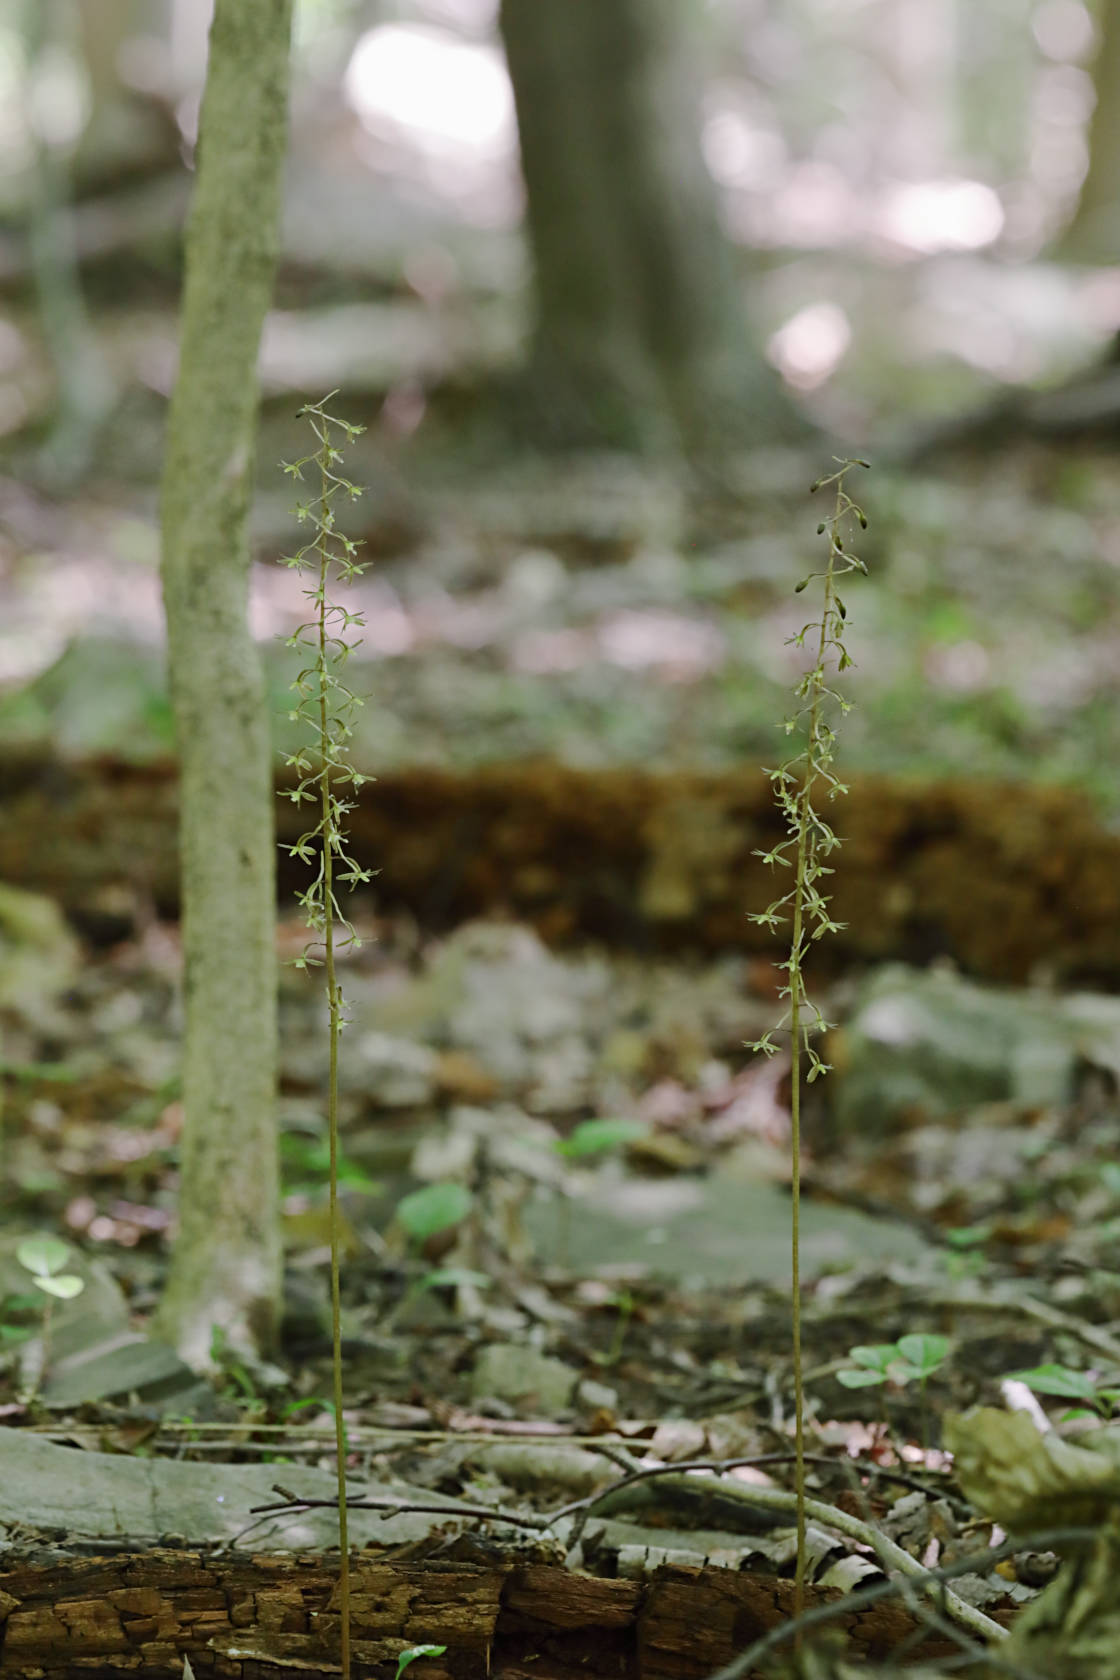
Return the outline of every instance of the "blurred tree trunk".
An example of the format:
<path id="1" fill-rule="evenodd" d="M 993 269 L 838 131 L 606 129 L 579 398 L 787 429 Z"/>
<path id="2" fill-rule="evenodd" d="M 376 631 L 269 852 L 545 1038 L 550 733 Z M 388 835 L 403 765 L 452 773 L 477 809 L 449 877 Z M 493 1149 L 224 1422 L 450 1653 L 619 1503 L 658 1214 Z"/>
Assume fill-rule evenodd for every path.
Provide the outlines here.
<path id="1" fill-rule="evenodd" d="M 24 0 L 19 17 L 23 29 L 28 72 L 23 81 L 23 115 L 32 152 L 27 191 L 28 247 L 40 322 L 55 378 L 55 398 L 51 429 L 38 458 L 38 469 L 48 484 L 60 491 L 77 483 L 89 468 L 101 429 L 115 406 L 116 390 L 86 308 L 75 242 L 71 187 L 75 136 L 59 132 L 50 120 L 49 87 L 60 56 L 73 49 L 74 19 L 61 0 Z"/>
<path id="2" fill-rule="evenodd" d="M 500 20 L 516 101 L 536 285 L 537 316 L 532 377 L 559 441 L 608 443 L 639 448 L 682 444 L 705 451 L 798 433 L 797 418 L 775 375 L 750 342 L 734 271 L 733 254 L 720 226 L 715 191 L 701 154 L 699 89 L 679 0 L 502 0 Z"/>
<path id="3" fill-rule="evenodd" d="M 123 183 L 180 167 L 180 133 L 173 114 L 169 88 L 158 97 L 141 93 L 122 79 L 121 56 L 132 35 L 143 35 L 150 47 L 168 33 L 164 7 L 140 6 L 140 0 L 83 0 L 76 8 L 71 5 L 87 77 L 90 103 L 87 119 L 74 158 L 74 178 L 82 193 L 111 192 Z"/>
<path id="4" fill-rule="evenodd" d="M 1120 260 L 1120 0 L 1104 0 L 1098 12 L 1099 46 L 1091 69 L 1096 100 L 1089 131 L 1089 164 L 1073 221 L 1058 243 L 1058 257 L 1068 261 L 1111 265 Z"/>
<path id="5" fill-rule="evenodd" d="M 218 0 L 210 36 L 209 66 L 200 122 L 197 177 L 188 225 L 179 371 L 170 410 L 162 491 L 163 585 L 168 627 L 171 691 L 180 756 L 180 829 L 185 970 L 184 1120 L 178 1237 L 157 1325 L 195 1368 L 208 1364 L 214 1325 L 237 1353 L 249 1355 L 272 1342 L 277 1322 L 281 1266 L 275 1097 L 276 1057 L 275 884 L 270 733 L 260 663 L 247 623 L 249 560 L 247 522 L 258 397 L 256 371 L 260 332 L 274 277 L 286 128 L 291 0 Z"/>

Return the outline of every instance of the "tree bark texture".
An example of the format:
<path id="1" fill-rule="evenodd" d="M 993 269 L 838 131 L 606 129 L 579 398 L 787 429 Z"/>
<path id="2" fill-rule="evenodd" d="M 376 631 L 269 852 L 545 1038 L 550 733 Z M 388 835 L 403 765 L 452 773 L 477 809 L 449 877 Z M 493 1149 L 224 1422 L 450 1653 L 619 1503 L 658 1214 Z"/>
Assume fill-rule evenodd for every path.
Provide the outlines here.
<path id="1" fill-rule="evenodd" d="M 399 1654 L 418 1642 L 443 1645 L 446 1651 L 415 1662 L 416 1680 L 630 1680 L 702 1680 L 793 1614 L 794 1587 L 789 1579 L 723 1567 L 662 1566 L 637 1579 L 600 1578 L 567 1570 L 561 1563 L 526 1563 L 496 1540 L 479 1536 L 473 1546 L 490 1561 L 468 1563 L 437 1555 L 397 1560 L 362 1555 L 354 1561 L 353 1592 L 354 1655 L 365 1673 L 391 1674 Z M 279 1674 L 305 1680 L 338 1670 L 337 1564 L 312 1555 L 258 1556 L 155 1550 L 86 1560 L 16 1562 L 0 1570 L 0 1675 L 5 1680 L 40 1680 L 82 1674 L 179 1680 L 186 1655 L 196 1675 L 256 1680 Z M 838 1621 L 852 1662 L 875 1663 L 909 1642 L 912 1657 L 937 1657 L 957 1649 L 936 1627 L 922 1631 L 904 1600 L 865 1603 L 851 1593 Z M 841 1598 L 836 1588 L 812 1587 L 810 1609 Z"/>
<path id="2" fill-rule="evenodd" d="M 537 303 L 534 379 L 561 441 L 605 442 L 638 448 L 680 444 L 708 449 L 797 434 L 797 419 L 775 376 L 749 344 L 730 247 L 720 226 L 715 190 L 700 153 L 699 79 L 691 67 L 687 31 L 677 0 L 501 0 L 501 25 L 516 101 Z"/>
<path id="3" fill-rule="evenodd" d="M 1120 0 L 1104 0 L 1097 13 L 1100 38 L 1097 53 L 1091 69 L 1096 100 L 1089 128 L 1089 167 L 1082 186 L 1074 219 L 1059 243 L 1059 255 L 1067 260 L 1109 265 L 1117 262 L 1120 251 Z"/>
<path id="4" fill-rule="evenodd" d="M 232 1347 L 248 1353 L 271 1342 L 278 1310 L 280 1267 L 275 1089 L 276 1043 L 274 925 L 275 873 L 270 735 L 260 662 L 246 622 L 249 560 L 247 522 L 257 405 L 256 360 L 275 270 L 286 126 L 291 0 L 218 0 L 211 32 L 208 76 L 201 114 L 197 178 L 188 224 L 179 372 L 169 418 L 162 492 L 163 583 L 181 782 L 180 833 L 185 965 L 184 1125 L 178 1237 L 158 1325 L 196 1369 L 209 1363 L 213 1325 Z"/>

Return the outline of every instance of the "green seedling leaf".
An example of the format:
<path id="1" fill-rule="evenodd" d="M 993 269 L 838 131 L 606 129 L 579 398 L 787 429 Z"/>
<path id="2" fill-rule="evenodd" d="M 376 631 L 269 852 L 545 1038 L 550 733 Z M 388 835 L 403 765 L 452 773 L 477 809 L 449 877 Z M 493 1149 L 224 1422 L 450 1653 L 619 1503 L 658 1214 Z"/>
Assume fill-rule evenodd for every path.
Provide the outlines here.
<path id="1" fill-rule="evenodd" d="M 570 1159 L 584 1159 L 616 1149 L 647 1135 L 648 1128 L 643 1122 L 625 1118 L 595 1118 L 580 1122 L 566 1138 L 557 1141 L 554 1146 L 556 1152 Z"/>
<path id="2" fill-rule="evenodd" d="M 417 1243 L 422 1243 L 430 1237 L 459 1223 L 469 1213 L 472 1203 L 471 1193 L 464 1185 L 453 1181 L 443 1181 L 426 1186 L 404 1197 L 397 1205 L 396 1216 L 405 1232 Z"/>
<path id="3" fill-rule="evenodd" d="M 279 1414 L 281 1421 L 288 1421 L 303 1410 L 332 1411 L 331 1402 L 313 1396 L 286 1403 L 281 1409 Z"/>
<path id="4" fill-rule="evenodd" d="M 349 1443 L 348 1432 L 344 1414 L 337 1413 L 333 1399 L 313 1397 L 305 1401 L 292 1403 L 286 1407 L 281 1415 L 286 1420 L 302 1409 L 310 1406 L 323 1410 L 334 1420 L 338 1420 L 336 1426 L 342 1439 L 344 1455 L 349 1453 Z"/>
<path id="5" fill-rule="evenodd" d="M 35 1279 L 37 1287 L 54 1298 L 65 1300 L 75 1299 L 85 1288 L 84 1279 L 74 1274 L 60 1274 Z"/>
<path id="6" fill-rule="evenodd" d="M 333 1420 L 336 1415 L 333 1400 L 319 1397 L 311 1397 L 288 1403 L 281 1409 L 280 1416 L 282 1421 L 289 1421 L 302 1410 L 311 1409 L 326 1412 Z M 348 1430 L 343 1416 L 340 1428 L 345 1453 L 349 1452 Z"/>
<path id="7" fill-rule="evenodd" d="M 855 1346 L 849 1350 L 849 1357 L 854 1365 L 876 1371 L 885 1375 L 891 1363 L 898 1358 L 898 1344 L 863 1345 Z"/>
<path id="8" fill-rule="evenodd" d="M 889 1381 L 901 1386 L 913 1381 L 923 1382 L 939 1367 L 951 1347 L 947 1337 L 929 1334 L 914 1334 L 901 1337 L 897 1343 L 853 1347 L 848 1353 L 855 1369 L 847 1368 L 836 1373 L 839 1381 L 848 1388 L 870 1387 Z"/>
<path id="9" fill-rule="evenodd" d="M 897 1360 L 891 1363 L 888 1374 L 889 1378 L 896 1386 L 901 1387 L 905 1386 L 911 1382 L 924 1380 L 928 1373 L 904 1360 Z"/>
<path id="10" fill-rule="evenodd" d="M 417 1292 L 443 1287 L 473 1286 L 483 1288 L 491 1286 L 492 1279 L 486 1274 L 468 1268 L 454 1267 L 433 1269 L 417 1282 L 415 1287 Z"/>
<path id="11" fill-rule="evenodd" d="M 316 1188 L 329 1180 L 330 1160 L 329 1138 L 321 1137 L 308 1137 L 293 1133 L 281 1135 L 280 1146 L 282 1164 L 294 1190 Z M 344 1155 L 340 1155 L 337 1165 L 338 1169 L 337 1181 L 340 1186 L 371 1194 L 379 1188 L 377 1182 Z"/>
<path id="12" fill-rule="evenodd" d="M 882 1385 L 887 1381 L 886 1373 L 864 1369 L 845 1368 L 836 1372 L 836 1378 L 845 1387 L 851 1389 L 858 1389 Z"/>
<path id="13" fill-rule="evenodd" d="M 10 1077 L 25 1082 L 73 1083 L 78 1077 L 77 1071 L 67 1064 L 60 1062 L 22 1062 L 8 1061 L 0 1058 L 0 1075 Z"/>
<path id="14" fill-rule="evenodd" d="M 243 1364 L 236 1361 L 229 1361 L 223 1366 L 231 1387 L 239 1391 L 245 1400 L 256 1401 L 258 1397 L 255 1385 L 250 1374 Z"/>
<path id="15" fill-rule="evenodd" d="M 993 1228 L 988 1224 L 976 1224 L 976 1225 L 952 1228 L 945 1233 L 946 1241 L 950 1247 L 959 1250 L 964 1250 L 980 1246 L 989 1241 Z"/>
<path id="16" fill-rule="evenodd" d="M 410 1664 L 417 1659 L 428 1656 L 434 1657 L 444 1655 L 447 1649 L 447 1645 L 427 1644 L 423 1644 L 410 1647 L 399 1654 L 397 1664 L 395 1680 L 401 1680 L 401 1676 Z"/>
<path id="17" fill-rule="evenodd" d="M 909 1334 L 898 1338 L 897 1349 L 904 1362 L 912 1368 L 912 1374 L 920 1378 L 926 1378 L 936 1370 L 945 1359 L 950 1349 L 949 1338 L 934 1334 Z"/>
<path id="18" fill-rule="evenodd" d="M 24 1240 L 18 1247 L 16 1256 L 20 1265 L 37 1279 L 46 1279 L 59 1272 L 70 1258 L 70 1248 L 67 1243 L 53 1236 L 38 1236 Z"/>
<path id="19" fill-rule="evenodd" d="M 882 1385 L 887 1381 L 889 1368 L 898 1356 L 897 1345 L 893 1344 L 859 1345 L 850 1348 L 848 1356 L 856 1368 L 843 1368 L 836 1373 L 837 1380 L 846 1388 L 857 1389 Z"/>
<path id="20" fill-rule="evenodd" d="M 1034 1392 L 1059 1397 L 1096 1402 L 1096 1387 L 1092 1379 L 1085 1374 L 1055 1363 L 1048 1363 L 1032 1369 L 1013 1373 L 1014 1378 L 1024 1383 Z"/>

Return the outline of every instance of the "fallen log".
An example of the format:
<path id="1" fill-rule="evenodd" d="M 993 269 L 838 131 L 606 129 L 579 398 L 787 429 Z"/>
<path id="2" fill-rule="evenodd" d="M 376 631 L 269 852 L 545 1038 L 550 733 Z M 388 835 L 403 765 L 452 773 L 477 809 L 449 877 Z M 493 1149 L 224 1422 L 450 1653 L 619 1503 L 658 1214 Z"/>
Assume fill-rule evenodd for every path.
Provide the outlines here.
<path id="1" fill-rule="evenodd" d="M 784 837 L 767 779 L 757 771 L 660 773 L 628 768 L 582 771 L 544 761 L 459 772 L 429 768 L 393 771 L 360 790 L 348 823 L 349 849 L 360 866 L 375 869 L 378 909 L 408 909 L 432 932 L 480 915 L 505 915 L 527 922 L 553 945 L 590 939 L 647 951 L 750 952 L 779 957 L 780 941 L 748 920 L 785 886 L 755 854 Z M 824 968 L 895 958 L 920 964 L 943 954 L 977 977 L 1020 984 L 1040 969 L 1062 982 L 1120 985 L 1120 837 L 1103 828 L 1085 797 L 1057 787 L 952 780 L 923 785 L 856 777 L 847 796 L 826 812 L 844 841 L 832 880 L 833 912 L 847 926 L 814 955 Z M 172 763 L 137 765 L 109 759 L 70 763 L 6 751 L 0 758 L 0 878 L 53 895 L 93 936 L 120 937 L 128 930 L 130 893 L 146 895 L 165 915 L 177 913 L 177 779 Z M 304 826 L 298 806 L 278 800 L 279 839 L 290 846 Z M 289 897 L 302 882 L 303 867 L 281 853 L 280 890 Z"/>
<path id="2" fill-rule="evenodd" d="M 446 1652 L 417 1660 L 408 1672 L 418 1680 L 570 1680 L 591 1674 L 602 1680 L 702 1680 L 793 1614 L 794 1584 L 789 1579 L 713 1567 L 662 1566 L 641 1580 L 603 1579 L 569 1570 L 561 1563 L 526 1563 L 493 1545 L 491 1562 L 354 1558 L 351 1574 L 351 1630 L 355 1675 L 393 1675 L 399 1654 L 415 1645 L 444 1645 Z M 5 1680 L 61 1680 L 78 1672 L 105 1680 L 182 1680 L 184 1656 L 197 1676 L 308 1679 L 338 1672 L 337 1562 L 319 1555 L 218 1554 L 159 1549 L 88 1558 L 41 1552 L 0 1570 L 0 1675 Z M 877 1662 L 912 1640 L 909 1656 L 934 1659 L 957 1648 L 934 1630 L 923 1636 L 905 1602 L 881 1599 L 863 1606 L 857 1596 L 817 1586 L 806 1597 L 810 1607 L 847 1600 L 837 1619 L 851 1661 Z"/>
<path id="3" fill-rule="evenodd" d="M 0 1680 L 59 1680 L 77 1673 L 109 1679 L 181 1680 L 185 1656 L 198 1676 L 318 1676 L 338 1671 L 339 1621 L 331 1471 L 285 1463 L 285 1499 L 276 1503 L 276 1465 L 202 1462 L 77 1450 L 28 1431 L 0 1429 Z M 686 1561 L 665 1560 L 666 1529 L 633 1527 L 636 1545 L 608 1541 L 613 1519 L 589 1521 L 581 1542 L 607 1563 L 603 1576 L 569 1567 L 560 1533 L 512 1528 L 507 1521 L 441 1496 L 437 1516 L 427 1489 L 368 1480 L 352 1491 L 351 1623 L 357 1674 L 393 1674 L 399 1653 L 416 1644 L 446 1645 L 446 1652 L 409 1668 L 418 1680 L 610 1680 L 702 1680 L 793 1614 L 794 1581 L 755 1567 L 756 1546 L 749 1531 L 721 1537 L 722 1567 L 709 1563 L 703 1541 Z M 837 1606 L 837 1622 L 852 1656 L 874 1662 L 913 1637 L 915 1652 L 934 1657 L 953 1647 L 935 1627 L 919 1625 L 916 1599 L 877 1597 L 813 1583 L 806 1594 L 809 1607 Z"/>

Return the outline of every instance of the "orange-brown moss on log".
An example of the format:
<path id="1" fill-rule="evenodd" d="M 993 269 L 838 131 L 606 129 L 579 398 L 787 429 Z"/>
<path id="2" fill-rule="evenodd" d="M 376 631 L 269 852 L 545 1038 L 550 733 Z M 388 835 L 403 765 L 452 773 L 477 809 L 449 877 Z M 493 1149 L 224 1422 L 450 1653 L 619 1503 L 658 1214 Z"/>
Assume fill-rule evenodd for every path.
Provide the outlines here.
<path id="1" fill-rule="evenodd" d="M 781 959 L 781 942 L 746 919 L 774 898 L 771 873 L 753 853 L 781 837 L 781 819 L 761 772 L 653 773 L 634 768 L 574 770 L 546 761 L 462 771 L 427 768 L 393 771 L 362 789 L 349 823 L 354 857 L 375 870 L 378 905 L 409 908 L 427 928 L 438 929 L 478 915 L 505 914 L 530 922 L 554 945 L 588 938 L 648 950 L 751 951 Z M 977 976 L 1015 983 L 1043 965 L 1057 976 L 1120 985 L 1120 838 L 1101 827 L 1085 798 L 1064 789 L 955 780 L 923 785 L 861 777 L 830 813 L 844 842 L 831 883 L 833 912 L 848 927 L 812 954 L 822 969 L 892 957 L 919 962 L 943 953 Z M 71 911 L 93 921 L 123 885 L 139 888 L 169 914 L 177 908 L 176 781 L 173 765 L 133 767 L 121 762 L 50 763 L 9 753 L 0 759 L 0 878 L 54 895 Z M 280 841 L 291 843 L 302 830 L 301 812 L 289 800 L 278 800 Z M 290 895 L 299 883 L 289 859 L 281 855 L 281 891 Z"/>

